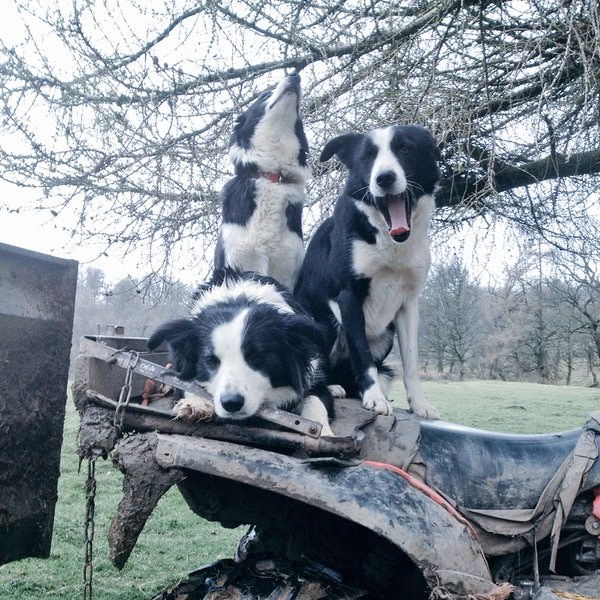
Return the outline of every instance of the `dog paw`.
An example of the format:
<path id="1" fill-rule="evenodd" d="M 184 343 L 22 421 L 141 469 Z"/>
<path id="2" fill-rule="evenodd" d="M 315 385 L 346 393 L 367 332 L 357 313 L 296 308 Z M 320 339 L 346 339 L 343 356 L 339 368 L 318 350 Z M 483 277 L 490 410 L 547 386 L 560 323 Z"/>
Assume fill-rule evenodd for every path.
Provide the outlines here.
<path id="1" fill-rule="evenodd" d="M 370 410 L 382 415 L 392 415 L 392 408 L 391 404 L 382 393 L 377 393 L 377 390 L 367 390 L 363 395 L 362 404 L 363 408 Z"/>
<path id="2" fill-rule="evenodd" d="M 335 384 L 331 385 L 328 385 L 327 387 L 329 391 L 334 398 L 346 398 L 346 391 L 342 386 Z"/>
<path id="3" fill-rule="evenodd" d="M 335 437 L 335 435 L 331 428 L 329 424 L 324 424 L 323 423 L 321 432 L 320 437 Z"/>
<path id="4" fill-rule="evenodd" d="M 173 411 L 176 418 L 191 421 L 201 421 L 210 420 L 214 414 L 214 406 L 212 402 L 206 399 L 188 394 L 185 398 L 181 400 L 174 406 Z"/>
<path id="5" fill-rule="evenodd" d="M 428 419 L 439 419 L 440 417 L 439 413 L 435 407 L 433 407 L 426 399 L 417 400 L 413 398 L 409 398 L 408 400 L 410 411 L 419 416 Z"/>
<path id="6" fill-rule="evenodd" d="M 300 413 L 302 417 L 319 423 L 322 427 L 320 436 L 334 437 L 334 434 L 329 424 L 327 410 L 325 406 L 318 396 L 314 395 L 309 395 L 303 399 Z"/>

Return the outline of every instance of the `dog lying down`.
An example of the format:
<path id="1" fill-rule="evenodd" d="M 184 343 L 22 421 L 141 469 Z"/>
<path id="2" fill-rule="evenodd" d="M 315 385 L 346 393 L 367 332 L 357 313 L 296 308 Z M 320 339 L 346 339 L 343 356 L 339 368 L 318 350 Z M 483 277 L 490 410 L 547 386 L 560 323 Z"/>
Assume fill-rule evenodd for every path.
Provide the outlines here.
<path id="1" fill-rule="evenodd" d="M 323 425 L 322 435 L 333 436 L 328 422 L 333 416 L 333 397 L 326 385 L 320 359 L 321 332 L 314 320 L 306 314 L 288 291 L 271 278 L 250 273 L 238 274 L 229 271 L 219 283 L 205 285 L 198 291 L 189 317 L 170 321 L 160 326 L 149 339 L 148 346 L 152 351 L 165 341 L 170 348 L 175 375 L 185 381 L 196 379 L 213 398 L 215 415 L 226 419 L 241 420 L 251 417 L 264 405 L 291 410 Z M 181 400 L 174 409 L 177 416 L 197 420 L 211 416 L 206 414 L 206 401 L 194 396 Z"/>

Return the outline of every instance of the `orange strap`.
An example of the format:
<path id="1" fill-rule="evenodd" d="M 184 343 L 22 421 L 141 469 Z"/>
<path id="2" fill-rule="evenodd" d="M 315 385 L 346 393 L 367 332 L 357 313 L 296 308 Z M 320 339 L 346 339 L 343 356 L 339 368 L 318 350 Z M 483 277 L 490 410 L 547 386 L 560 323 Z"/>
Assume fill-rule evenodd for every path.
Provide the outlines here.
<path id="1" fill-rule="evenodd" d="M 411 486 L 417 489 L 429 497 L 433 501 L 443 507 L 449 513 L 461 523 L 468 527 L 477 540 L 478 536 L 471 523 L 463 516 L 447 501 L 438 493 L 421 481 L 417 479 L 398 467 L 385 463 L 367 460 L 362 462 L 371 467 L 388 470 L 403 477 Z"/>
<path id="2" fill-rule="evenodd" d="M 593 492 L 594 496 L 592 513 L 596 518 L 600 520 L 600 486 L 596 486 L 598 487 L 593 488 Z M 600 535 L 597 535 L 598 539 L 600 539 Z"/>

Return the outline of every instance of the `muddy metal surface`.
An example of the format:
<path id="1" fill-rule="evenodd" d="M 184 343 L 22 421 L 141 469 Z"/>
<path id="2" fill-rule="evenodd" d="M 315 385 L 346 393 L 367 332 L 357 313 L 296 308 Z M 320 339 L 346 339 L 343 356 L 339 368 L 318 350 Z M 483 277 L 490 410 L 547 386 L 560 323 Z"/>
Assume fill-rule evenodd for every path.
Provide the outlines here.
<path id="1" fill-rule="evenodd" d="M 77 263 L 32 252 L 0 243 L 0 564 L 26 557 L 45 557 L 49 555 L 56 498 L 67 389 L 67 382 L 77 275 Z"/>

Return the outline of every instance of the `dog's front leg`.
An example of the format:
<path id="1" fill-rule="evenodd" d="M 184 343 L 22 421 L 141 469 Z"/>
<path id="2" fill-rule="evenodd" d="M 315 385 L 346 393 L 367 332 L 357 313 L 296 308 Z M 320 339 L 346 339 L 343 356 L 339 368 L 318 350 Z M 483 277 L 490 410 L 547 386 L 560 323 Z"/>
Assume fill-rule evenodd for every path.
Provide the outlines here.
<path id="1" fill-rule="evenodd" d="M 329 424 L 328 413 L 326 406 L 317 395 L 309 395 L 304 398 L 301 403 L 300 412 L 301 416 L 307 419 L 320 423 L 322 426 L 321 436 L 327 436 L 334 437 L 334 434 Z"/>
<path id="2" fill-rule="evenodd" d="M 395 324 L 403 368 L 403 379 L 408 403 L 411 411 L 422 417 L 435 419 L 439 418 L 439 413 L 426 399 L 422 389 L 418 367 L 418 324 L 419 320 L 418 303 L 416 298 L 411 298 L 406 300 L 396 317 Z"/>
<path id="3" fill-rule="evenodd" d="M 374 363 L 367 339 L 363 309 L 361 304 L 352 293 L 342 292 L 337 299 L 341 317 L 341 324 L 345 334 L 351 361 L 357 382 L 362 398 L 362 406 L 366 409 L 385 415 L 392 414 L 392 408 L 380 383 L 378 370 Z"/>

